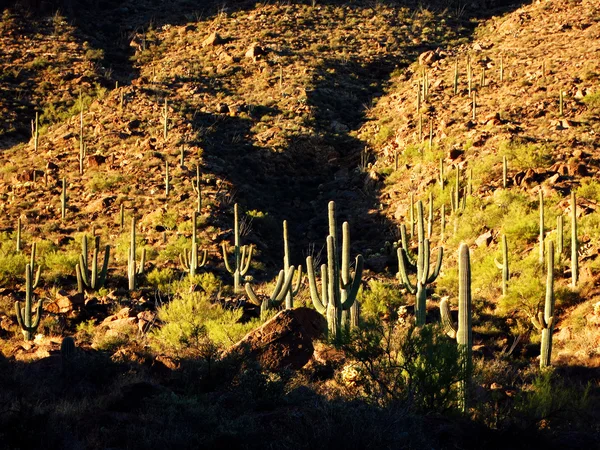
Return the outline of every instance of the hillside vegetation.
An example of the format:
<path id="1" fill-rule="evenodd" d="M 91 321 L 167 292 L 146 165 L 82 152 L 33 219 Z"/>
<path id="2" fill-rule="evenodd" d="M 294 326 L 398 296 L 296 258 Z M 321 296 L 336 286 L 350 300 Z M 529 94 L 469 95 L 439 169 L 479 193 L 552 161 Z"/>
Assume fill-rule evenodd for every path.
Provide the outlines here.
<path id="1" fill-rule="evenodd" d="M 474 448 L 582 448 L 598 442 L 600 409 L 600 181 L 600 12 L 597 2 L 548 0 L 524 5 L 401 4 L 385 1 L 247 3 L 200 7 L 192 1 L 67 2 L 61 11 L 15 5 L 2 11 L 0 22 L 0 385 L 0 438 L 7 448 Z M 298 327 L 283 345 L 268 327 Z M 278 355 L 257 357 L 257 341 Z M 327 323 L 328 337 L 317 331 Z"/>

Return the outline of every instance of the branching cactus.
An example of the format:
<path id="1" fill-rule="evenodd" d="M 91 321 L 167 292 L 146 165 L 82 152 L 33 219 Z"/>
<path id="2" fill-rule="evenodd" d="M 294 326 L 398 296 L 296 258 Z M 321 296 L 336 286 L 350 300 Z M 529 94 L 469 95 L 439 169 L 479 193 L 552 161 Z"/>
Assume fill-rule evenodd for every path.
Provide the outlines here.
<path id="1" fill-rule="evenodd" d="M 187 249 L 179 255 L 180 263 L 183 269 L 188 272 L 190 277 L 194 277 L 196 273 L 200 268 L 204 267 L 207 261 L 208 253 L 206 249 L 202 251 L 202 255 L 199 259 L 199 253 L 197 243 L 197 217 L 198 213 L 194 210 L 192 221 L 192 239 L 191 250 Z"/>
<path id="2" fill-rule="evenodd" d="M 229 273 L 233 274 L 234 280 L 234 292 L 236 293 L 240 292 L 241 281 L 241 277 L 245 276 L 250 266 L 253 249 L 252 245 L 240 245 L 240 235 L 238 209 L 237 202 L 234 206 L 234 252 L 233 252 L 235 264 L 233 267 L 229 264 L 226 243 L 223 242 L 222 247 L 224 263 L 226 268 Z"/>
<path id="3" fill-rule="evenodd" d="M 104 286 L 107 275 L 110 250 L 110 246 L 106 244 L 104 252 L 104 258 L 101 270 L 98 273 L 98 257 L 100 246 L 100 236 L 96 236 L 94 242 L 94 249 L 92 259 L 91 273 L 88 274 L 89 269 L 88 262 L 88 250 L 87 237 L 85 234 L 82 238 L 82 252 L 79 257 L 79 262 L 76 266 L 76 272 L 78 288 L 78 292 L 83 293 L 84 290 L 84 286 L 92 290 L 96 290 Z"/>
<path id="4" fill-rule="evenodd" d="M 554 323 L 554 307 L 555 303 L 554 290 L 554 278 L 553 274 L 554 268 L 554 246 L 552 241 L 548 241 L 546 293 L 544 312 L 539 312 L 537 317 L 533 317 L 532 321 L 535 327 L 542 332 L 540 359 L 540 369 L 549 366 L 551 361 L 552 341 L 552 335 Z"/>
<path id="5" fill-rule="evenodd" d="M 131 234 L 130 245 L 128 255 L 128 286 L 130 291 L 135 290 L 136 288 L 136 275 L 140 275 L 144 273 L 145 260 L 146 252 L 146 248 L 142 249 L 142 253 L 140 262 L 139 267 L 136 263 L 136 222 L 135 217 L 132 217 L 131 228 Z"/>
<path id="6" fill-rule="evenodd" d="M 463 243 L 459 249 L 459 282 L 458 305 L 458 327 L 456 327 L 451 317 L 449 305 L 447 299 L 443 299 L 440 304 L 440 311 L 443 325 L 446 332 L 451 338 L 456 339 L 462 355 L 463 360 L 462 362 L 463 374 L 460 386 L 460 406 L 462 411 L 466 413 L 468 406 L 468 390 L 472 369 L 472 325 L 471 302 L 471 274 L 469 249 L 467 245 Z"/>
<path id="7" fill-rule="evenodd" d="M 285 299 L 285 305 L 286 309 L 293 309 L 293 299 L 298 293 L 301 287 L 303 280 L 302 266 L 300 264 L 298 267 L 298 273 L 297 277 L 296 282 L 289 285 Z M 283 230 L 284 252 L 284 270 L 286 274 L 289 270 L 290 266 L 290 256 L 288 236 L 288 230 L 287 221 L 283 221 Z"/>
<path id="8" fill-rule="evenodd" d="M 502 271 L 502 295 L 505 296 L 507 295 L 507 291 L 508 281 L 510 277 L 509 267 L 508 260 L 508 251 L 507 240 L 506 235 L 502 235 L 502 250 L 503 262 L 499 263 L 496 259 L 495 262 L 496 266 Z"/>
<path id="9" fill-rule="evenodd" d="M 17 301 L 15 304 L 15 310 L 18 323 L 21 328 L 25 340 L 28 341 L 32 340 L 40 322 L 42 312 L 43 300 L 40 299 L 34 309 L 33 306 L 33 290 L 37 287 L 40 272 L 39 268 L 34 281 L 32 281 L 32 266 L 29 264 L 26 265 L 26 295 L 24 307 L 21 307 L 21 302 Z M 33 309 L 35 310 L 35 317 L 32 317 L 34 313 Z"/>
<path id="10" fill-rule="evenodd" d="M 267 310 L 279 307 L 284 301 L 288 292 L 290 291 L 295 270 L 295 266 L 290 266 L 287 271 L 281 270 L 278 276 L 275 288 L 270 296 L 261 301 L 258 298 L 250 283 L 245 283 L 245 289 L 248 296 L 253 303 L 261 306 L 261 314 L 266 312 Z"/>
<path id="11" fill-rule="evenodd" d="M 359 319 L 359 306 L 356 298 L 360 287 L 364 260 L 362 255 L 357 255 L 355 262 L 355 273 L 351 277 L 350 270 L 350 239 L 349 224 L 345 221 L 342 226 L 342 244 L 341 253 L 338 244 L 335 213 L 335 204 L 332 200 L 329 204 L 329 235 L 327 239 L 327 251 L 328 263 L 321 266 L 321 293 L 319 294 L 312 256 L 308 256 L 306 261 L 311 297 L 314 305 L 318 312 L 326 316 L 330 335 L 333 339 L 338 341 L 341 337 L 344 324 L 344 318 L 350 311 L 350 326 L 357 326 Z"/>
<path id="12" fill-rule="evenodd" d="M 426 286 L 434 282 L 437 278 L 439 274 L 443 257 L 443 249 L 440 245 L 438 249 L 438 257 L 436 265 L 432 273 L 431 271 L 430 242 L 425 236 L 422 201 L 417 201 L 417 218 L 418 250 L 416 268 L 417 275 L 415 285 L 409 280 L 410 264 L 407 249 L 403 247 L 397 249 L 397 254 L 399 265 L 399 276 L 407 290 L 412 294 L 416 295 L 415 308 L 416 325 L 421 326 L 425 324 L 426 320 L 426 301 L 427 291 Z"/>

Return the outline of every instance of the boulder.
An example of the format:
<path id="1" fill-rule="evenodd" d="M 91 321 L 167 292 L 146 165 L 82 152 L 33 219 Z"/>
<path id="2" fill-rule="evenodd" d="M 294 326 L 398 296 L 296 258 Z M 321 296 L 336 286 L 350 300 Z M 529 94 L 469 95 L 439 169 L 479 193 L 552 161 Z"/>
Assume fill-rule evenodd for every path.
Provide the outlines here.
<path id="1" fill-rule="evenodd" d="M 296 370 L 301 368 L 312 358 L 314 351 L 313 341 L 325 335 L 327 324 L 325 318 L 313 309 L 303 307 L 294 309 L 282 311 L 260 327 L 247 334 L 244 338 L 224 352 L 223 356 L 237 355 L 245 359 L 249 358 L 257 360 L 262 366 L 271 370 L 278 370 L 286 368 Z"/>

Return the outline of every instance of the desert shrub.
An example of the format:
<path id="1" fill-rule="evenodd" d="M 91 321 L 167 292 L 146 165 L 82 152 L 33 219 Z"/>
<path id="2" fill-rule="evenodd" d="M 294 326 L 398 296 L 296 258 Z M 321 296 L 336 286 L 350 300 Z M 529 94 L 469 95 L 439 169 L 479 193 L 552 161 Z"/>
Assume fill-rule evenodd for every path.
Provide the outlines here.
<path id="1" fill-rule="evenodd" d="M 75 267 L 79 260 L 79 253 L 75 251 L 69 251 L 65 252 L 57 251 L 52 251 L 43 255 L 43 260 L 42 278 L 49 283 L 55 283 L 67 277 L 75 274 Z"/>
<path id="2" fill-rule="evenodd" d="M 25 276 L 25 266 L 29 261 L 27 255 L 22 252 L 17 253 L 15 250 L 16 241 L 12 239 L 5 233 L 0 238 L 0 284 L 13 283 Z"/>
<path id="3" fill-rule="evenodd" d="M 365 318 L 370 319 L 377 318 L 387 313 L 391 313 L 406 302 L 401 297 L 399 287 L 392 284 L 370 279 L 368 283 L 368 289 L 362 289 L 359 294 L 358 298 L 361 308 L 361 313 Z"/>
<path id="4" fill-rule="evenodd" d="M 461 379 L 461 357 L 456 343 L 446 337 L 439 325 L 429 325 L 419 328 L 414 327 L 404 328 L 383 325 L 371 320 L 362 328 L 353 333 L 351 342 L 345 346 L 346 351 L 357 361 L 357 369 L 359 373 L 358 382 L 368 399 L 382 405 L 397 401 L 408 401 L 419 410 L 443 411 L 453 408 L 456 403 L 457 391 L 454 386 Z"/>
<path id="5" fill-rule="evenodd" d="M 500 144 L 499 151 L 502 155 L 507 156 L 509 167 L 518 170 L 522 170 L 533 169 L 541 167 L 548 167 L 553 163 L 553 159 L 551 149 L 546 146 L 533 143 L 530 143 L 519 140 L 514 140 L 510 141 L 506 141 Z"/>
<path id="6" fill-rule="evenodd" d="M 175 273 L 173 269 L 169 268 L 162 269 L 155 268 L 150 272 L 148 273 L 146 279 L 148 283 L 160 291 L 166 293 L 171 291 L 171 285 L 175 278 Z"/>
<path id="7" fill-rule="evenodd" d="M 243 312 L 241 309 L 235 310 L 225 310 L 219 305 L 211 304 L 208 294 L 195 292 L 190 294 L 185 294 L 160 307 L 158 311 L 158 318 L 163 322 L 163 326 L 151 333 L 151 342 L 153 347 L 160 351 L 174 352 L 179 355 L 192 355 L 203 354 L 212 343 L 219 347 L 226 347 L 242 338 L 249 330 L 258 325 L 257 321 L 251 321 L 245 324 L 239 322 Z"/>

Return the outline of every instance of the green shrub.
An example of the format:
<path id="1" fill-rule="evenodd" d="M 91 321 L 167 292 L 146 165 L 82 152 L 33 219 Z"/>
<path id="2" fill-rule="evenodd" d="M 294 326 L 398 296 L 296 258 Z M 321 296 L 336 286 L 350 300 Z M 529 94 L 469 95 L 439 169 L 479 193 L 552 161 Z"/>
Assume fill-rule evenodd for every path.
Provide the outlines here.
<path id="1" fill-rule="evenodd" d="M 219 305 L 211 304 L 208 294 L 195 292 L 182 295 L 158 309 L 158 318 L 163 322 L 162 326 L 151 333 L 151 343 L 154 348 L 160 351 L 173 352 L 178 355 L 187 355 L 202 354 L 207 346 L 213 343 L 219 347 L 224 348 L 236 342 L 244 336 L 249 330 L 258 325 L 258 321 L 251 321 L 243 325 L 239 321 L 243 312 L 241 309 L 235 310 L 225 310 Z"/>
<path id="2" fill-rule="evenodd" d="M 420 328 L 413 327 L 407 328 L 385 326 L 376 321 L 369 321 L 364 327 L 353 332 L 351 342 L 344 347 L 350 356 L 358 362 L 357 369 L 359 373 L 358 383 L 367 398 L 378 404 L 383 405 L 396 401 L 410 401 L 418 410 L 435 411 L 443 411 L 456 407 L 457 393 L 455 384 L 461 379 L 461 357 L 456 343 L 446 337 L 439 325 L 427 325 Z"/>
<path id="3" fill-rule="evenodd" d="M 361 289 L 358 296 L 361 308 L 361 314 L 367 319 L 375 319 L 387 313 L 391 314 L 394 311 L 405 302 L 401 295 L 398 287 L 390 283 L 386 283 L 371 279 L 368 283 L 368 289 Z"/>

